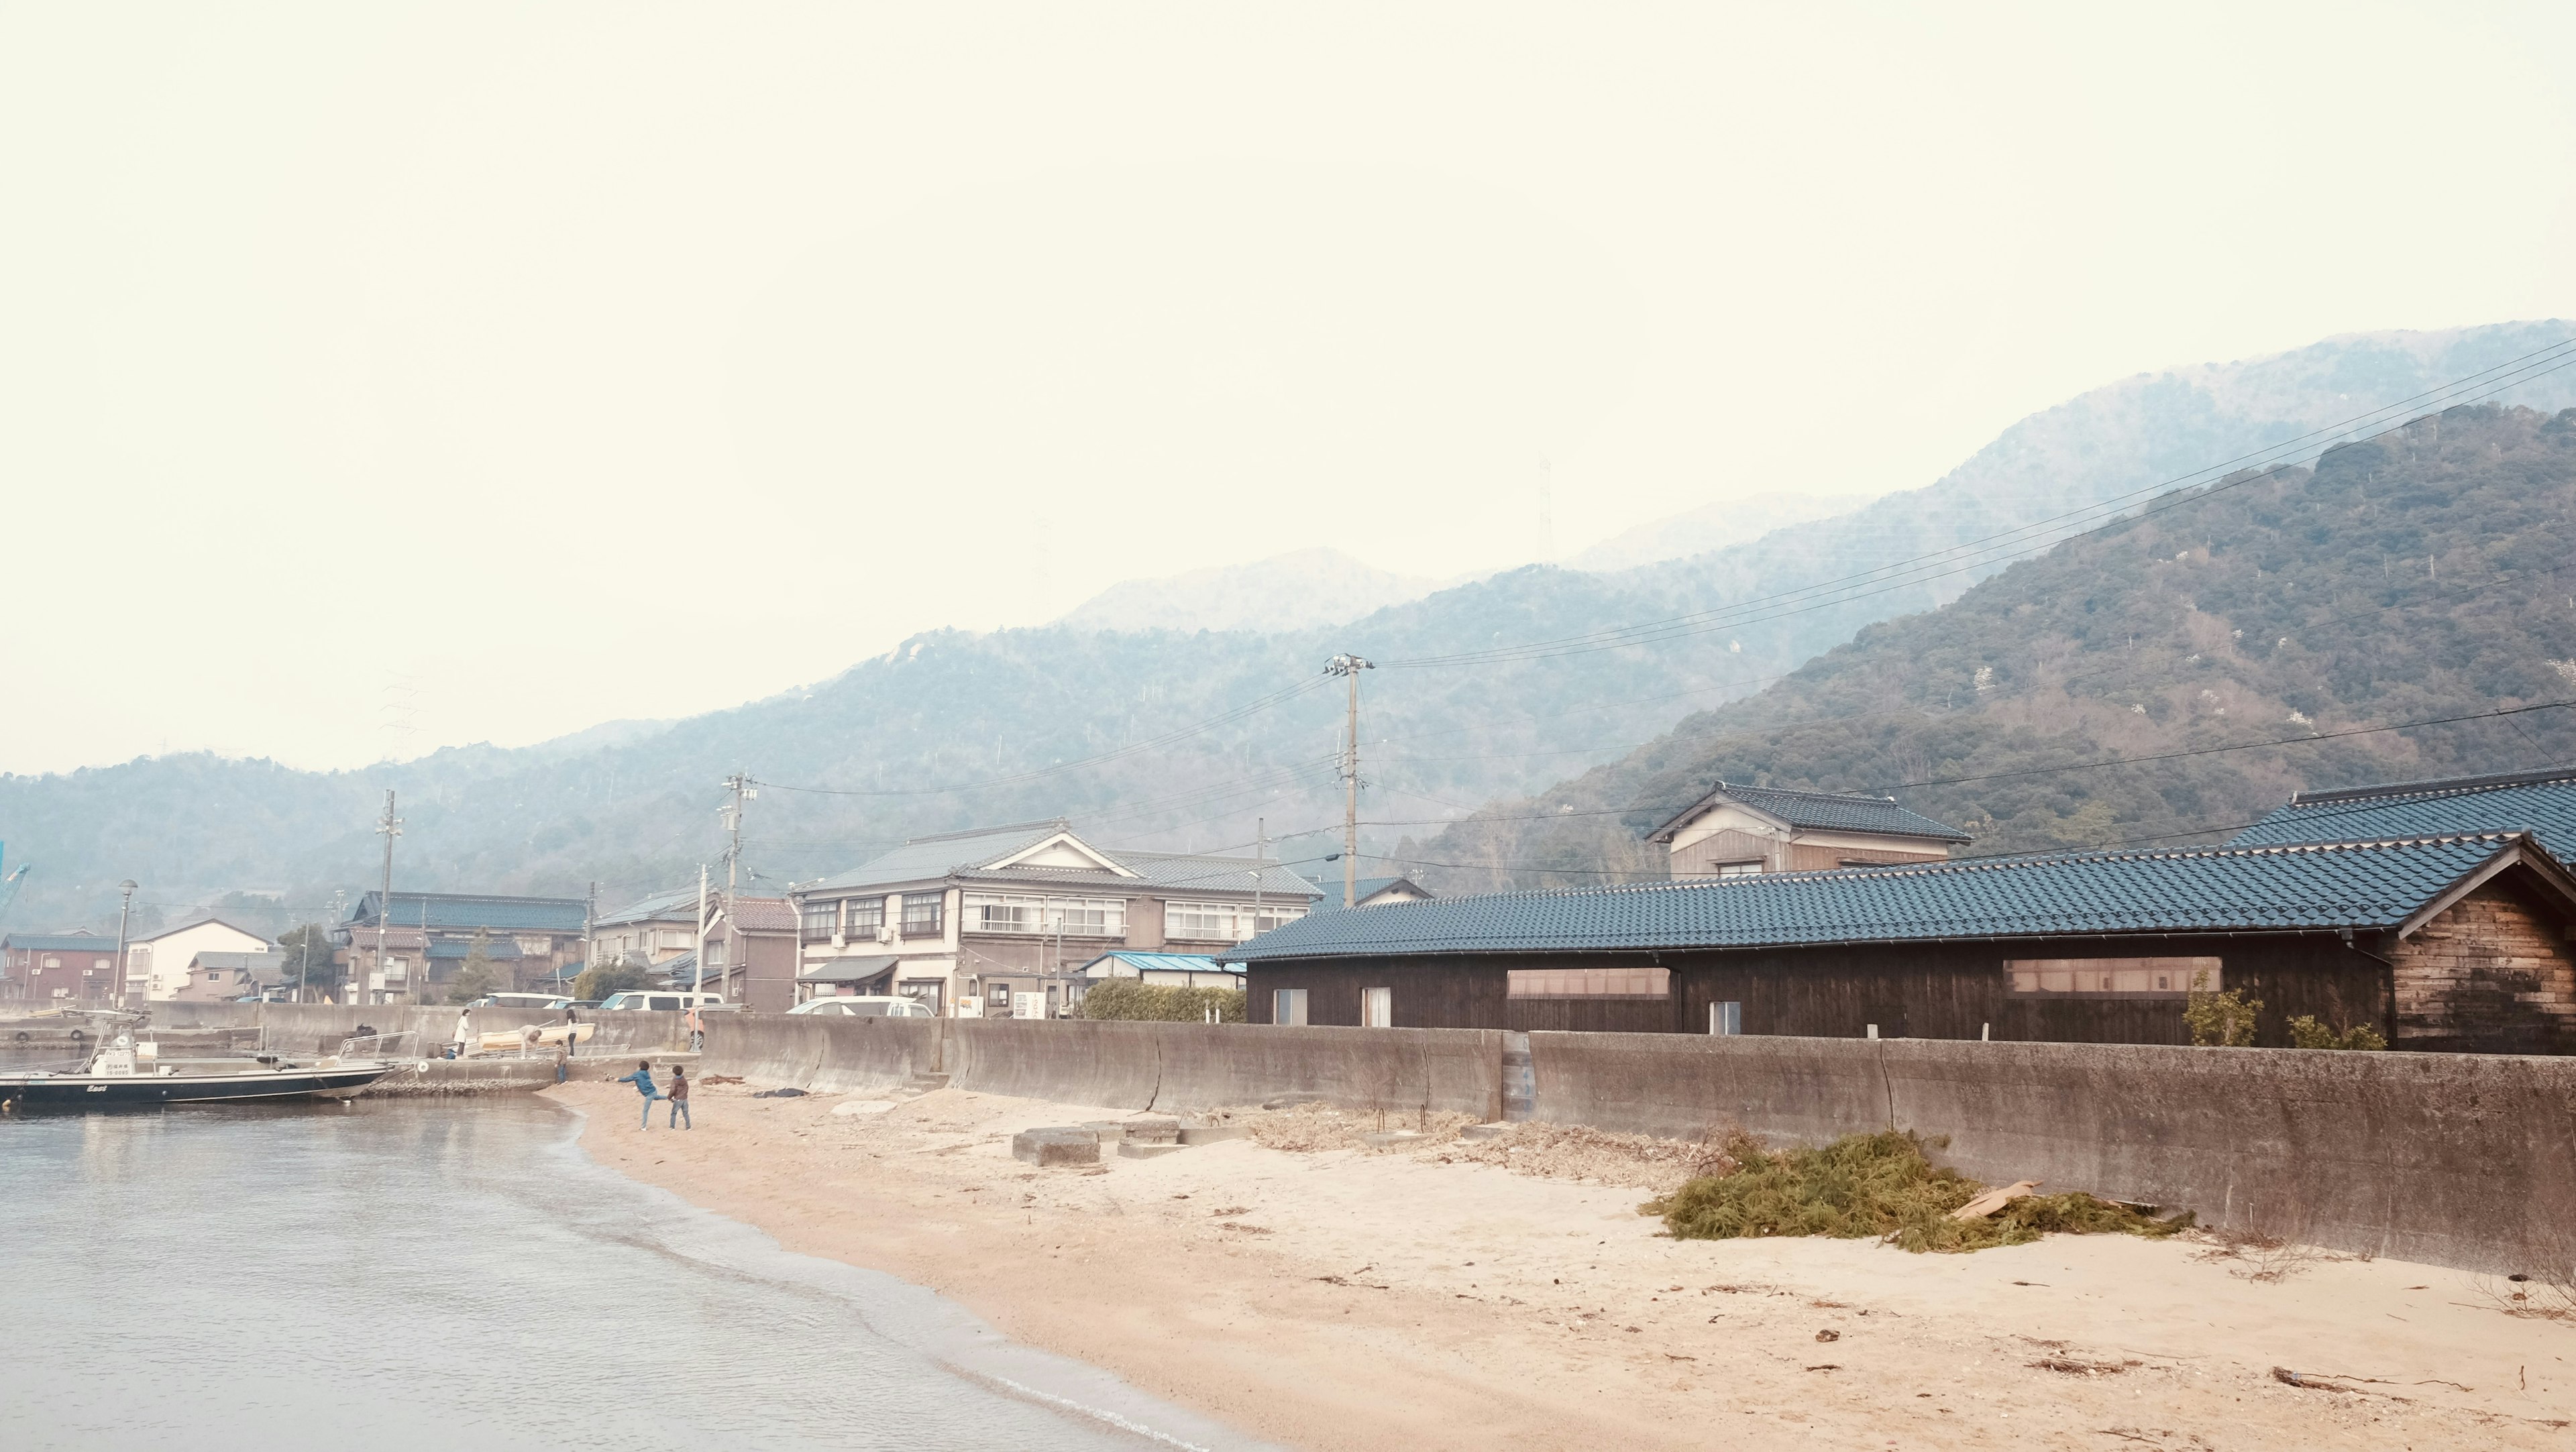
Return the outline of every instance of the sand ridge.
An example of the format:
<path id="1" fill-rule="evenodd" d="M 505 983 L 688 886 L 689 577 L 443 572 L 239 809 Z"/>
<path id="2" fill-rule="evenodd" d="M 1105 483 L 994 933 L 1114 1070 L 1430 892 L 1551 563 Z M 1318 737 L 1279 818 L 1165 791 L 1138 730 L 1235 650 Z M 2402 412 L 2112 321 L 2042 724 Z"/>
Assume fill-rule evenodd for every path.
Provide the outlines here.
<path id="1" fill-rule="evenodd" d="M 1440 1157 L 1439 1143 L 1395 1152 L 1288 1152 L 1241 1140 L 1093 1169 L 1035 1169 L 1009 1158 L 1008 1135 L 1023 1127 L 1119 1117 L 1112 1111 L 945 1090 L 866 1115 L 834 1115 L 840 1095 L 765 1100 L 728 1085 L 696 1090 L 694 1131 L 638 1130 L 623 1086 L 578 1083 L 547 1092 L 589 1110 L 582 1146 L 602 1163 L 768 1232 L 789 1249 L 883 1270 L 954 1298 L 1017 1340 L 1109 1368 L 1143 1390 L 1283 1444 L 1319 1448 L 1706 1447 L 1712 1440 L 1870 1447 L 2576 1447 L 2576 1323 L 2505 1315 L 2513 1285 L 2416 1263 L 2324 1258 L 2270 1283 L 2190 1242 L 2071 1236 L 1966 1256 L 1912 1255 L 1865 1241 L 1674 1242 L 1638 1210 L 1642 1189 L 1552 1180 Z M 2283 1384 L 2272 1368 L 2331 1378 L 2335 1391 Z"/>

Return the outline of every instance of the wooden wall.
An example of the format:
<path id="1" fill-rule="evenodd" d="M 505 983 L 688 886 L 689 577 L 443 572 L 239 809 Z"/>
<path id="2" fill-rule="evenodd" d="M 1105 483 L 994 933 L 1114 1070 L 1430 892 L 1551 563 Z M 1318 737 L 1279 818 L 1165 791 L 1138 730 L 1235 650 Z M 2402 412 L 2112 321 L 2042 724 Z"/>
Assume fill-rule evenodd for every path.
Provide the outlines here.
<path id="1" fill-rule="evenodd" d="M 2391 1032 L 2390 978 L 2381 959 L 2325 935 L 2210 935 L 1908 945 L 1875 944 L 1756 950 L 1490 957 L 1430 956 L 1250 964 L 1250 1020 L 1269 1022 L 1273 988 L 1305 988 L 1310 1024 L 1357 1025 L 1362 987 L 1391 986 L 1395 1026 L 1706 1033 L 1712 1002 L 1738 1001 L 1745 1034 L 1862 1037 L 1873 1022 L 1883 1037 L 1977 1039 L 1983 1031 L 2005 1041 L 2187 1044 L 2180 998 L 2031 998 L 2008 993 L 2006 958 L 2216 955 L 2224 959 L 2225 984 L 2263 1002 L 2257 1042 L 2286 1046 L 2286 1019 L 2308 1013 L 2336 1025 L 2367 1024 Z M 1673 992 L 1668 1000 L 1510 1000 L 1507 969 L 1632 964 L 1645 959 L 1670 969 Z"/>

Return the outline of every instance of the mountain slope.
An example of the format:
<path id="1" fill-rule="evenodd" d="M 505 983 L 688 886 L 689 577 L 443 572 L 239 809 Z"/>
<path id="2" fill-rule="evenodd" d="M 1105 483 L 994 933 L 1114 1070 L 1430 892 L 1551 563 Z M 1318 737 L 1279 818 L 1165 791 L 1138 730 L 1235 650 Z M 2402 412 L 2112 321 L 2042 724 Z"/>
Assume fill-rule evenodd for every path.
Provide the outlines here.
<path id="1" fill-rule="evenodd" d="M 2576 408 L 2554 415 L 2486 407 L 2454 409 L 2377 440 L 2334 449 L 2310 469 L 2282 469 L 2160 499 L 2138 516 L 2015 566 L 1937 612 L 1875 625 L 1756 697 L 1697 715 L 1621 760 L 1448 829 L 1407 856 L 1434 863 L 1449 888 L 1598 881 L 1597 869 L 1661 875 L 1642 833 L 1715 780 L 1896 794 L 1909 807 L 1975 831 L 1977 853 L 2223 837 L 2299 789 L 2537 767 L 2576 759 L 2576 709 L 2550 708 L 2392 732 L 2364 728 L 2576 700 Z M 2168 758 L 2073 771 L 2071 765 L 2144 757 Z M 2287 737 L 2296 744 L 2228 750 Z"/>
<path id="2" fill-rule="evenodd" d="M 1271 630 L 1315 627 L 1355 620 L 1382 608 L 1425 596 L 1439 587 L 1437 581 L 1379 570 L 1334 549 L 1314 547 L 1243 565 L 1212 568 L 1114 584 L 1053 623 L 1076 630 Z"/>
<path id="3" fill-rule="evenodd" d="M 1868 589 L 1832 589 L 1771 618 L 1642 645 L 1463 666 L 1401 664 L 1770 598 L 1985 537 L 2279 442 L 2569 336 L 2568 324 L 2516 324 L 2439 334 L 2383 334 L 2333 340 L 2275 358 L 2131 378 L 2022 421 L 1938 483 L 1724 550 L 1608 574 L 1531 566 L 1396 605 L 1341 626 L 1268 630 L 932 632 L 807 690 L 575 746 L 450 749 L 404 764 L 326 775 L 198 755 L 0 782 L 0 839 L 37 869 L 10 927 L 105 922 L 119 877 L 142 880 L 147 902 L 180 907 L 238 889 L 280 892 L 305 911 L 374 878 L 381 791 L 398 788 L 406 821 L 397 876 L 412 888 L 580 893 L 595 878 L 612 898 L 680 881 L 718 848 L 718 780 L 730 770 L 845 795 L 767 789 L 752 807 L 745 862 L 765 882 L 821 875 L 907 834 L 1066 812 L 1114 843 L 1201 848 L 1250 841 L 1260 819 L 1291 861 L 1319 856 L 1340 808 L 1331 765 L 1343 709 L 1317 670 L 1331 652 L 1351 649 L 1382 663 L 1366 676 L 1370 817 L 1390 822 L 1441 821 L 1586 764 L 1615 761 L 1685 712 L 1747 695 L 1874 622 L 1930 609 L 2007 563 L 1994 557 Z M 1169 742 L 1162 736 L 1300 685 L 1295 697 Z M 2524 390 L 2522 397 L 2576 403 L 2574 368 Z"/>

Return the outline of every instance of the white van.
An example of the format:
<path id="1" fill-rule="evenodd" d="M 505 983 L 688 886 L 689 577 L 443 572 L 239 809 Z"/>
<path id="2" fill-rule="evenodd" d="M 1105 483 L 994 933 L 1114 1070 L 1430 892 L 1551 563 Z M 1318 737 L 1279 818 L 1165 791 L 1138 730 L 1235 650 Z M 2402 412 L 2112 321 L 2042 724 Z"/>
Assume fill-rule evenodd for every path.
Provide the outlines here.
<path id="1" fill-rule="evenodd" d="M 469 1009 L 486 1007 L 556 1011 L 570 1006 L 574 1000 L 565 995 L 553 993 L 504 991 L 489 994 L 466 1005 Z"/>
<path id="2" fill-rule="evenodd" d="M 839 996 L 817 998 L 789 1009 L 790 1015 L 845 1016 L 936 1017 L 927 1004 L 913 998 L 894 996 Z"/>
<path id="3" fill-rule="evenodd" d="M 602 1001 L 598 1011 L 639 1010 L 664 1011 L 682 1011 L 692 1007 L 711 1008 L 726 1007 L 722 995 L 679 991 L 632 990 L 614 993 Z"/>

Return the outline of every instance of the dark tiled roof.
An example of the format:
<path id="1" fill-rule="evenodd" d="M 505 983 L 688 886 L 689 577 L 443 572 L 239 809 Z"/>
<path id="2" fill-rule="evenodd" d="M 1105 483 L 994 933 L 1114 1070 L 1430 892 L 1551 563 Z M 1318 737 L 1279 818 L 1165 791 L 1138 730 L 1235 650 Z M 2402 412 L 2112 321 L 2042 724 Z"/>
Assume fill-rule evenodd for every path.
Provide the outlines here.
<path id="1" fill-rule="evenodd" d="M 2399 841 L 1980 859 L 1456 898 L 1305 916 L 1221 956 L 1248 961 L 1326 956 L 1683 948 L 1747 948 L 1860 941 L 1888 942 L 2073 935 L 2392 928 L 2482 864 L 2526 845 L 2512 834 L 2493 833 Z M 2531 849 L 2543 869 L 2563 881 L 2565 872 L 2544 852 Z"/>
<path id="2" fill-rule="evenodd" d="M 1141 887 L 1186 891 L 1252 893 L 1252 859 L 1199 854 L 1134 851 L 1084 846 L 1135 875 L 1078 867 L 989 866 L 1072 828 L 1066 821 L 1055 820 L 914 840 L 855 869 L 811 884 L 798 895 L 833 897 L 845 890 L 933 883 L 951 878 L 1008 892 L 1017 883 L 1043 891 L 1079 887 L 1133 891 Z M 1316 896 L 1314 885 L 1272 862 L 1264 870 L 1259 890 L 1274 897 Z"/>
<path id="3" fill-rule="evenodd" d="M 1377 894 L 1401 885 L 1427 897 L 1434 895 L 1408 878 L 1400 876 L 1358 877 L 1354 889 L 1354 901 L 1361 905 L 1370 905 L 1368 900 Z M 1327 876 L 1319 879 L 1308 879 L 1313 889 L 1321 894 L 1321 900 L 1315 904 L 1314 911 L 1337 910 L 1342 906 L 1342 883 L 1338 878 Z"/>
<path id="4" fill-rule="evenodd" d="M 92 934 L 52 935 L 11 934 L 0 938 L 0 948 L 39 951 L 98 951 L 114 957 L 116 943 L 113 937 Z"/>
<path id="5" fill-rule="evenodd" d="M 694 885 L 687 888 L 652 896 L 606 914 L 596 920 L 598 926 L 621 926 L 658 921 L 684 921 L 694 924 L 698 907 L 699 891 Z M 719 893 L 712 889 L 709 894 L 710 901 L 717 900 Z"/>
<path id="6" fill-rule="evenodd" d="M 783 898 L 741 896 L 735 900 L 732 913 L 735 927 L 740 931 L 754 933 L 792 933 L 798 930 L 798 918 L 795 906 Z"/>
<path id="7" fill-rule="evenodd" d="M 1905 809 L 1890 798 L 1739 785 L 1720 781 L 1707 795 L 1648 834 L 1655 841 L 1717 801 L 1733 801 L 1784 821 L 1796 829 L 1921 837 L 1954 842 L 1969 842 L 1970 836 L 1956 828 Z"/>
<path id="8" fill-rule="evenodd" d="M 465 960 L 471 952 L 471 943 L 460 940 L 445 940 L 429 943 L 425 956 L 434 961 Z M 486 958 L 491 961 L 516 961 L 521 955 L 515 941 L 504 938 L 490 940 L 486 945 Z"/>
<path id="9" fill-rule="evenodd" d="M 392 894 L 391 925 L 418 928 L 432 928 L 581 932 L 586 908 L 580 899 L 461 894 L 396 893 Z M 344 928 L 373 924 L 380 893 L 368 892 L 361 899 Z"/>
<path id="10" fill-rule="evenodd" d="M 2373 787 L 2301 793 L 2232 840 L 2230 845 L 2251 845 L 2391 835 L 2428 835 L 2448 832 L 2530 830 L 2561 860 L 2576 859 L 2576 766 L 2541 772 L 2391 784 Z"/>

